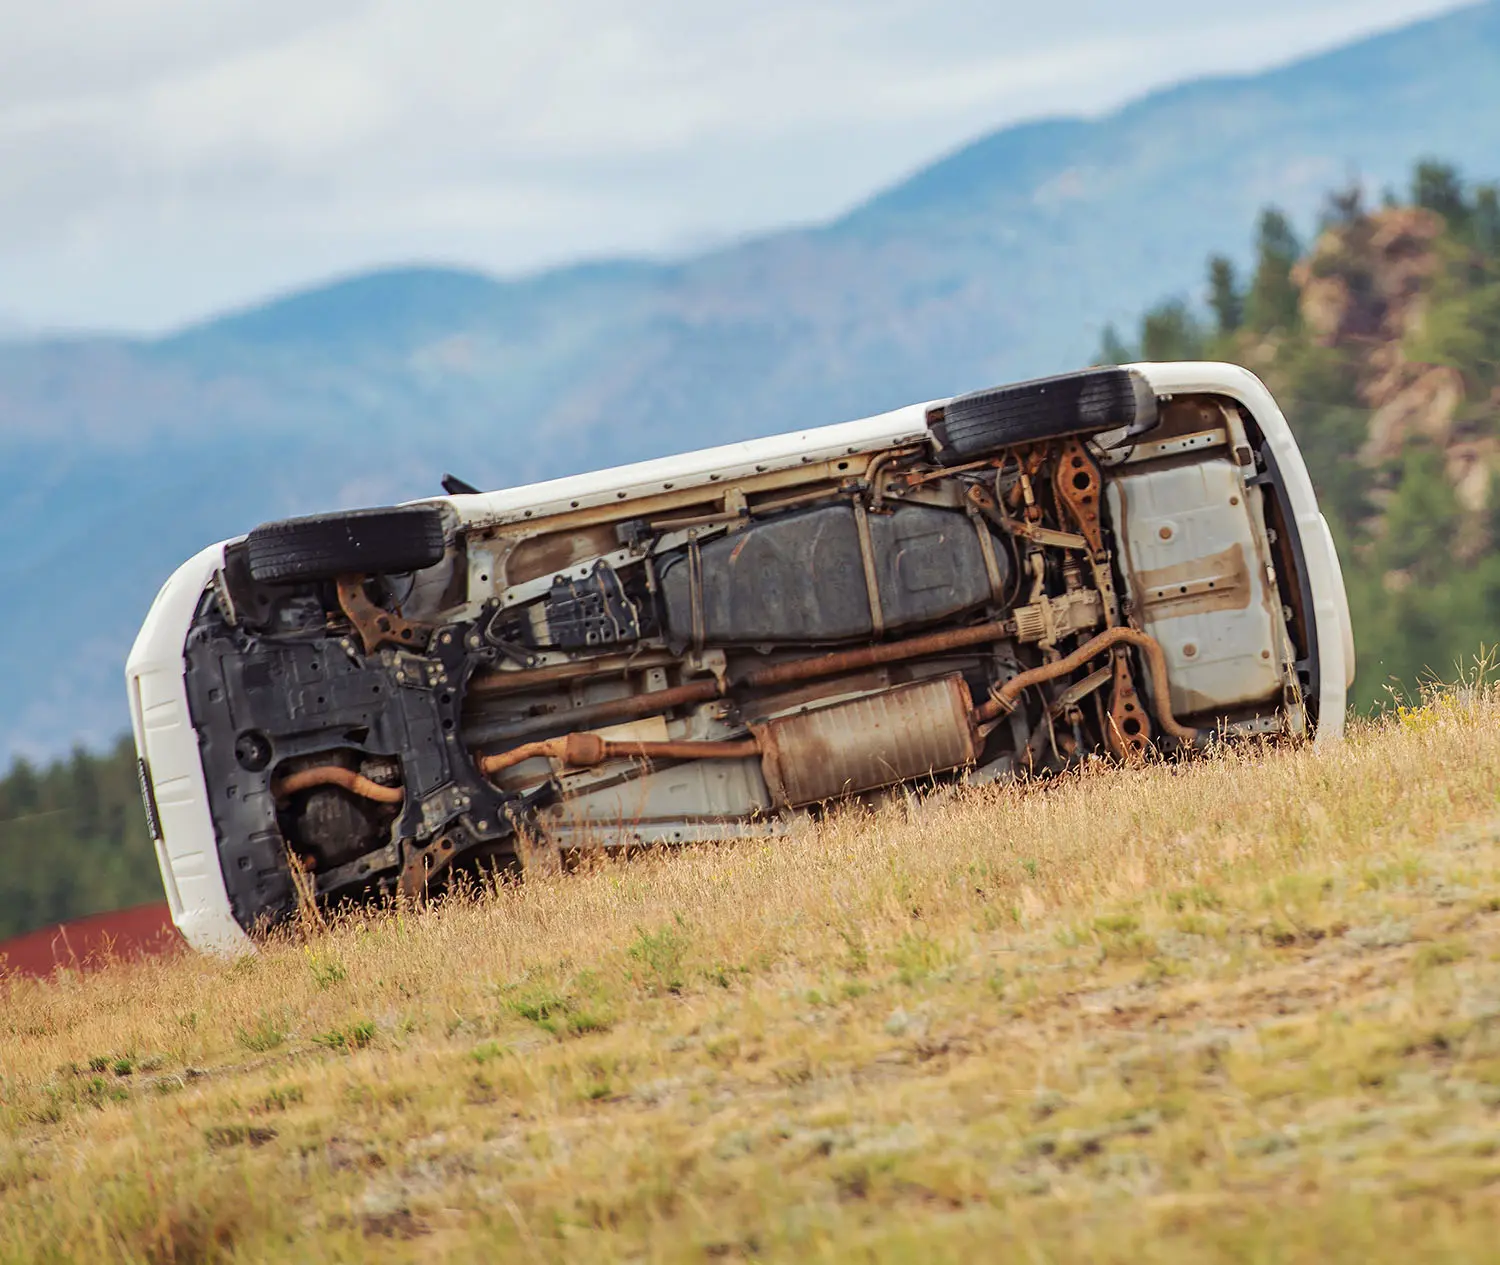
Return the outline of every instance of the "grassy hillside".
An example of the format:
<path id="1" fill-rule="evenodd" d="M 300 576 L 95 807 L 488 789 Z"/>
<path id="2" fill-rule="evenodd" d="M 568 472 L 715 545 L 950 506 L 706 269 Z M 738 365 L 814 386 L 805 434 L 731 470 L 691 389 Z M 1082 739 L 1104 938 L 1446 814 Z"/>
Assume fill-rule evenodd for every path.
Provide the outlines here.
<path id="1" fill-rule="evenodd" d="M 1342 748 L 1227 752 L 1195 764 L 1084 774 L 1045 787 L 980 789 L 944 802 L 848 813 L 787 842 L 706 848 L 532 882 L 431 911 L 360 919 L 233 963 L 185 957 L 48 982 L 6 981 L 0 1014 L 0 1259 L 31 1260 L 647 1259 L 1266 1261 L 1476 1260 L 1493 1256 L 1500 1207 L 1500 694 L 1471 688 L 1359 727 Z"/>

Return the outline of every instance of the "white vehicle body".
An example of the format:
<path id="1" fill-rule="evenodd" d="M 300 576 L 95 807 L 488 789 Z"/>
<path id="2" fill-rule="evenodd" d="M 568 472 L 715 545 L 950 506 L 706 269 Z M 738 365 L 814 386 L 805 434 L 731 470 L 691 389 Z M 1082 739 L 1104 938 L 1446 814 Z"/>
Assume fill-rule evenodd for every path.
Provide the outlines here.
<path id="1" fill-rule="evenodd" d="M 1354 665 L 1353 642 L 1339 562 L 1296 442 L 1281 411 L 1259 379 L 1242 368 L 1213 362 L 1130 366 L 1169 411 L 1173 400 L 1197 400 L 1206 424 L 1161 437 L 1149 432 L 1098 456 L 1126 620 L 1160 647 L 1173 713 L 1222 717 L 1222 730 L 1314 735 L 1320 746 L 1340 737 Z M 624 545 L 510 581 L 505 570 L 534 526 L 564 522 L 601 523 L 735 486 L 797 488 L 804 478 L 830 488 L 851 470 L 879 489 L 878 455 L 926 450 L 933 444 L 931 420 L 953 401 L 937 399 L 861 420 L 744 442 L 501 491 L 436 498 L 455 562 L 410 586 L 402 613 L 441 604 L 443 627 L 476 627 L 495 610 L 516 609 L 631 560 Z M 184 563 L 162 587 L 129 656 L 126 674 L 143 784 L 164 885 L 174 920 L 190 944 L 204 951 L 248 946 L 246 901 L 230 897 L 240 882 L 225 834 L 225 810 L 210 803 L 206 730 L 195 722 L 185 645 L 216 591 L 227 610 L 225 571 L 244 538 L 211 546 Z M 493 777 L 512 794 L 529 794 L 541 781 L 586 796 L 602 775 L 570 769 L 556 748 Z M 603 736 L 750 740 L 710 724 L 704 710 L 590 731 Z M 702 762 L 724 786 L 741 783 L 768 823 L 778 816 L 756 760 Z M 490 673 L 568 671 L 568 655 L 544 648 L 516 663 L 496 660 Z M 650 777 L 621 782 L 637 799 L 601 800 L 587 823 L 596 836 L 608 814 L 655 794 Z M 564 847 L 586 840 L 554 807 L 538 810 Z M 248 770 L 241 786 L 215 784 L 215 795 L 246 796 L 275 770 Z M 674 820 L 674 831 L 629 835 L 641 839 L 709 837 Z M 913 496 L 943 481 L 920 473 L 892 493 Z M 1007 567 L 1020 593 L 1023 549 L 1040 547 L 1020 540 Z M 718 834 L 744 833 L 745 809 L 735 808 Z M 1019 767 L 1015 754 L 991 762 L 993 776 Z M 1054 620 L 1063 598 L 1043 596 L 1038 608 Z M 1298 659 L 1292 642 L 1309 629 L 1312 640 Z M 1054 660 L 1068 642 L 1054 635 L 1045 653 Z M 887 680 L 872 705 L 898 697 Z M 656 677 L 632 689 L 659 689 L 668 669 Z M 877 619 L 872 642 L 891 640 Z M 1296 586 L 1296 618 L 1284 598 Z M 386 647 L 385 662 L 410 662 Z M 1275 573 L 1291 562 L 1296 580 Z M 1077 606 L 1100 610 L 1093 596 Z"/>

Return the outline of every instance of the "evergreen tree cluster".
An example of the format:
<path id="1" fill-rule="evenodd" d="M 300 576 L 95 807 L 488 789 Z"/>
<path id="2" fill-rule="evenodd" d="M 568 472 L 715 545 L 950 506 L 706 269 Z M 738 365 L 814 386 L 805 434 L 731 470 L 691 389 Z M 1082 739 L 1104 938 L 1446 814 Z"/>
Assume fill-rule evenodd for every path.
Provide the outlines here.
<path id="1" fill-rule="evenodd" d="M 40 768 L 19 758 L 0 782 L 0 858 L 7 869 L 0 881 L 0 940 L 47 924 L 163 899 L 161 881 L 140 797 L 133 743 L 125 736 L 103 757 L 75 749 L 71 757 Z"/>
<path id="2" fill-rule="evenodd" d="M 1359 668 L 1354 701 L 1364 711 L 1416 691 L 1424 679 L 1452 677 L 1500 639 L 1500 202 L 1495 185 L 1470 186 L 1451 165 L 1426 160 L 1417 165 L 1405 197 L 1387 191 L 1380 208 L 1367 209 L 1358 183 L 1330 194 L 1312 241 L 1303 243 L 1282 211 L 1267 207 L 1257 225 L 1252 266 L 1244 280 L 1226 255 L 1209 259 L 1201 304 L 1177 296 L 1146 311 L 1132 344 L 1106 328 L 1099 362 L 1212 359 L 1248 365 L 1270 386 L 1298 439 L 1340 552 L 1350 598 Z M 1310 278 L 1333 278 L 1352 304 L 1381 309 L 1363 246 L 1390 216 L 1406 209 L 1440 216 L 1440 229 L 1422 265 L 1423 291 L 1394 343 L 1389 328 L 1363 328 L 1338 337 L 1306 328 L 1302 297 Z M 1409 376 L 1432 366 L 1457 371 L 1463 399 L 1444 425 L 1404 436 L 1397 452 L 1371 452 L 1372 385 L 1394 365 Z M 1480 464 L 1480 504 L 1459 495 L 1457 471 Z"/>

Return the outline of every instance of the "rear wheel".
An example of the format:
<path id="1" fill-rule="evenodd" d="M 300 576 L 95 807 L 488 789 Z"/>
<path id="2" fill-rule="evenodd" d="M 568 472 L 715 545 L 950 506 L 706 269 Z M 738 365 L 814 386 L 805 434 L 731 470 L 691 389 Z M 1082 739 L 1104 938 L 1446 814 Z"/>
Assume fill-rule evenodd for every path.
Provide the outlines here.
<path id="1" fill-rule="evenodd" d="M 981 458 L 1007 446 L 1123 428 L 1131 438 L 1151 428 L 1157 420 L 1157 401 L 1151 386 L 1139 371 L 1111 367 L 1098 368 L 979 391 L 951 400 L 931 426 L 940 464 L 954 465 Z"/>
<path id="2" fill-rule="evenodd" d="M 436 507 L 419 505 L 356 510 L 334 515 L 311 516 L 263 524 L 252 531 L 247 538 L 247 561 L 252 577 L 260 582 L 334 578 L 351 574 L 379 575 L 408 572 L 434 565 L 444 557 L 443 513 Z"/>

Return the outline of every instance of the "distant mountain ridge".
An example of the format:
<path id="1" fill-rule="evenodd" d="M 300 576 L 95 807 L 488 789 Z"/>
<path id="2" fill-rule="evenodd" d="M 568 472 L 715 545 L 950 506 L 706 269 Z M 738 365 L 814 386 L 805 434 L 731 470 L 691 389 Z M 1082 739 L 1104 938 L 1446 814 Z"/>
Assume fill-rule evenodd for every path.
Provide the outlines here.
<path id="1" fill-rule="evenodd" d="M 0 586 L 19 599 L 0 626 L 0 655 L 26 669 L 6 674 L 0 751 L 105 742 L 125 723 L 118 668 L 150 597 L 173 565 L 202 544 L 285 514 L 432 494 L 443 469 L 492 487 L 721 441 L 858 416 L 910 401 L 1086 363 L 1107 320 L 1129 321 L 1149 297 L 1198 290 L 1203 255 L 1248 236 L 1257 209 L 1275 201 L 1308 226 L 1325 191 L 1357 173 L 1375 185 L 1404 180 L 1415 158 L 1434 153 L 1478 175 L 1500 174 L 1500 0 L 1494 0 L 1258 75 L 1197 80 L 1150 96 L 1100 120 L 1045 119 L 1002 130 L 948 155 L 826 225 L 774 233 L 678 263 L 606 260 L 504 281 L 460 268 L 398 268 L 341 279 L 151 340 L 100 337 L 0 342 Z"/>

